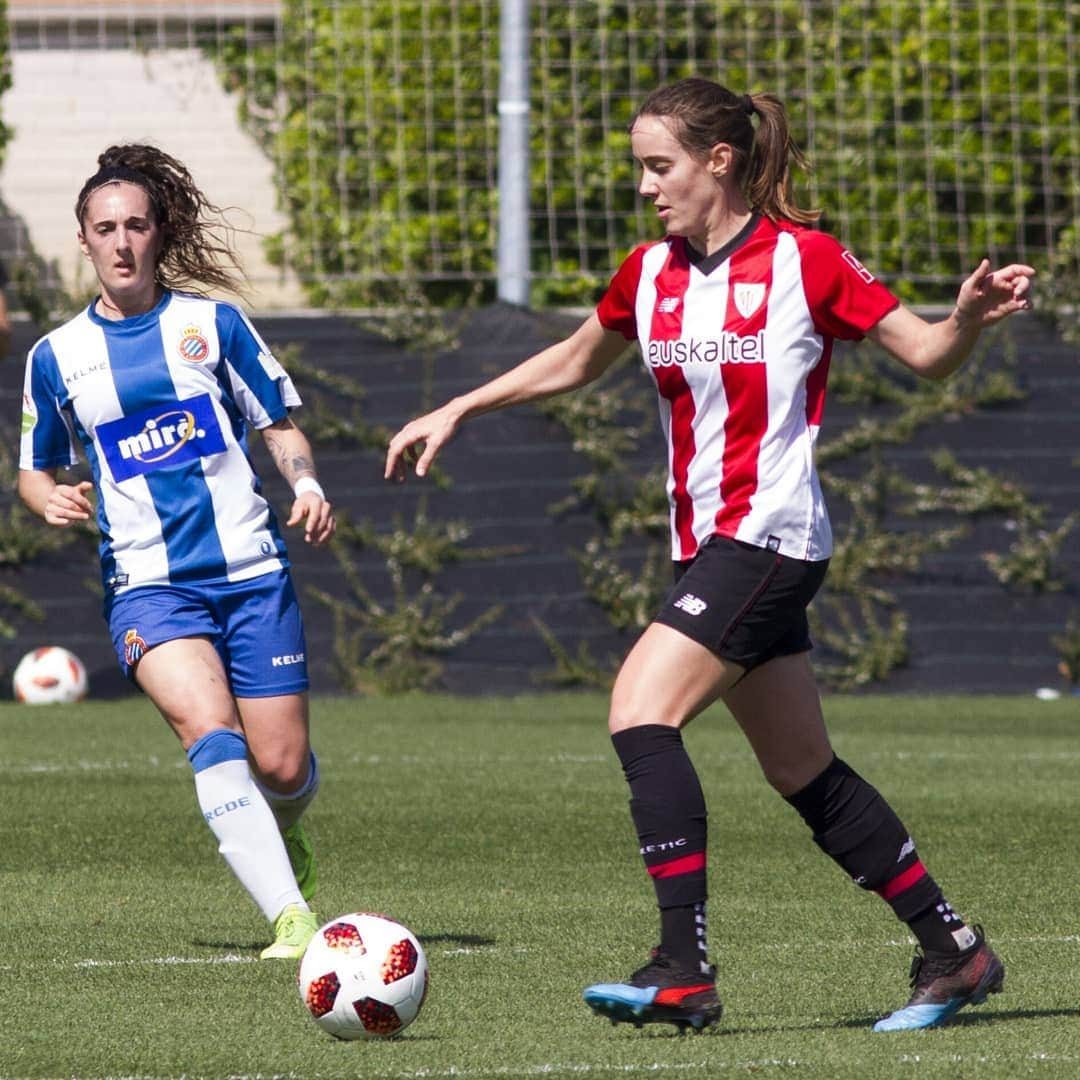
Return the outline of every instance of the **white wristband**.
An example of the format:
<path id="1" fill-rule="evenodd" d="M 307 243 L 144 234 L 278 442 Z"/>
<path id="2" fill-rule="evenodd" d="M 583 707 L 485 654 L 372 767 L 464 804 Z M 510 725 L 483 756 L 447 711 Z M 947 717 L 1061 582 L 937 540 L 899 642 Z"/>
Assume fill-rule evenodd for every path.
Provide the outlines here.
<path id="1" fill-rule="evenodd" d="M 311 492 L 317 494 L 322 501 L 326 501 L 325 493 L 315 477 L 309 476 L 302 476 L 297 481 L 293 488 L 294 496 L 298 497 L 305 493 Z"/>

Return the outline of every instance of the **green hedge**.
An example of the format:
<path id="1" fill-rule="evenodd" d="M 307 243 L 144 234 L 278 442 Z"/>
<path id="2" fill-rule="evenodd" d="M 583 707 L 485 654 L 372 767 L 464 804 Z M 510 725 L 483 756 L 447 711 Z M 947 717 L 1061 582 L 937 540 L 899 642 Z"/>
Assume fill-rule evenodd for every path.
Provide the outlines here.
<path id="1" fill-rule="evenodd" d="M 985 253 L 1002 260 L 1025 258 L 1045 267 L 1059 234 L 1075 220 L 1080 131 L 1065 44 L 1078 36 L 1076 5 L 910 0 L 806 5 L 798 0 L 754 6 L 739 2 L 565 3 L 533 0 L 531 47 L 532 260 L 535 302 L 591 302 L 624 252 L 651 230 L 637 196 L 625 127 L 637 102 L 656 84 L 690 73 L 718 78 L 737 90 L 775 91 L 788 103 L 797 137 L 809 152 L 815 172 L 800 179 L 806 199 L 825 210 L 824 223 L 909 300 L 950 298 L 963 271 Z M 386 280 L 422 280 L 431 296 L 459 296 L 462 281 L 492 281 L 495 251 L 499 8 L 492 3 L 401 0 L 331 4 L 284 0 L 279 41 L 254 48 L 240 29 L 220 54 L 225 80 L 242 94 L 244 114 L 278 165 L 281 199 L 292 225 L 275 243 L 275 255 L 295 266 L 316 304 L 365 303 L 381 297 Z"/>
<path id="2" fill-rule="evenodd" d="M 0 0 L 0 97 L 12 86 L 9 36 L 7 15 L 8 11 L 7 0 Z M 12 137 L 12 130 L 0 119 L 0 162 L 3 162 L 5 149 Z"/>

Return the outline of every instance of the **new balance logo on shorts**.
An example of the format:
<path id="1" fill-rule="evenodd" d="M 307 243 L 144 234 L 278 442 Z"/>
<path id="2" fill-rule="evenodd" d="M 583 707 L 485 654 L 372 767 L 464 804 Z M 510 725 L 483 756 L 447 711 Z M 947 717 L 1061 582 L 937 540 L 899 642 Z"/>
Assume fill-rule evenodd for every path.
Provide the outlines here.
<path id="1" fill-rule="evenodd" d="M 682 610 L 692 616 L 697 616 L 703 613 L 706 609 L 708 605 L 705 601 L 691 594 L 687 593 L 675 602 L 673 606 Z"/>

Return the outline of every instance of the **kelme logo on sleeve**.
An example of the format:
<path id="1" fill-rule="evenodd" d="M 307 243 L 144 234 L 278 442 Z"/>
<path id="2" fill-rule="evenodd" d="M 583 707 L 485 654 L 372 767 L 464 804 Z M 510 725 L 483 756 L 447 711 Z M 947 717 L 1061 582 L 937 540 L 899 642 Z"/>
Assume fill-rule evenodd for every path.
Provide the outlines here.
<path id="1" fill-rule="evenodd" d="M 225 442 L 209 395 L 203 394 L 175 404 L 156 407 L 98 426 L 95 433 L 114 478 L 118 482 L 154 471 L 175 466 L 226 451 Z"/>

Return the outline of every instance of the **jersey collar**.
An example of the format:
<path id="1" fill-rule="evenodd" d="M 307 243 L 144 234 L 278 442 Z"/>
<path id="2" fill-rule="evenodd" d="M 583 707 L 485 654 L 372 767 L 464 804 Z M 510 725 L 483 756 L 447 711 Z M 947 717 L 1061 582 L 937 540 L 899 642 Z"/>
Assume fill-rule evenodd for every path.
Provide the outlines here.
<path id="1" fill-rule="evenodd" d="M 119 320 L 107 320 L 94 310 L 98 299 L 96 295 L 86 310 L 87 317 L 97 325 L 111 330 L 124 332 L 141 329 L 147 325 L 151 324 L 159 318 L 172 298 L 172 292 L 168 289 L 164 289 L 161 297 L 156 305 L 150 310 L 128 318 Z"/>
<path id="2" fill-rule="evenodd" d="M 693 265 L 703 274 L 708 276 L 746 242 L 759 223 L 761 216 L 758 212 L 753 212 L 745 226 L 730 240 L 710 255 L 704 255 L 699 252 L 683 237 L 683 243 L 688 261 Z"/>

